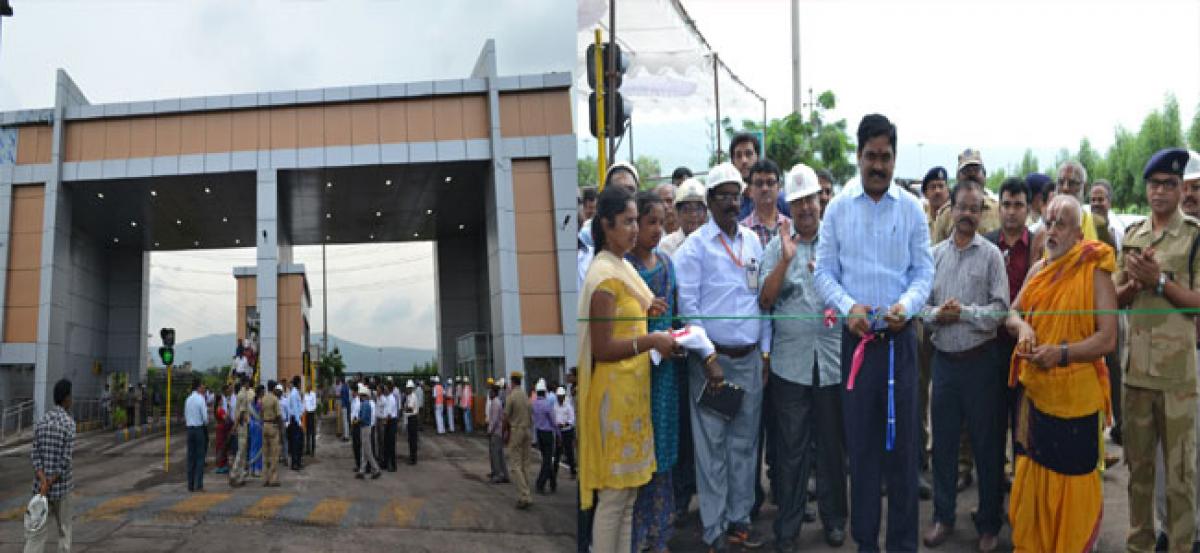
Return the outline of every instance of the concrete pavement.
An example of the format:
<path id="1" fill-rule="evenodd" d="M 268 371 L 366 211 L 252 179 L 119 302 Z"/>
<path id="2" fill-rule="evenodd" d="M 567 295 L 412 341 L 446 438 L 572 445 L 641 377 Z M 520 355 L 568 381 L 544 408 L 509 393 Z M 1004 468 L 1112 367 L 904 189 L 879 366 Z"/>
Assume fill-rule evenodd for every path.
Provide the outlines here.
<path id="1" fill-rule="evenodd" d="M 575 548 L 575 483 L 562 471 L 557 495 L 534 495 L 534 506 L 526 512 L 514 509 L 516 493 L 512 485 L 487 484 L 488 461 L 486 437 L 459 434 L 439 436 L 429 431 L 422 432 L 418 465 L 409 467 L 402 459 L 395 473 L 386 472 L 377 480 L 356 480 L 352 474 L 353 457 L 349 443 L 328 435 L 319 438 L 316 457 L 305 457 L 306 466 L 300 472 L 282 468 L 282 487 L 263 488 L 261 479 L 251 479 L 243 488 L 231 489 L 225 476 L 206 471 L 204 493 L 187 493 L 184 463 L 185 438 L 175 435 L 171 442 L 172 465 L 168 474 L 161 471 L 164 440 L 160 437 L 111 446 L 111 436 L 94 441 L 82 439 L 75 460 L 75 540 L 80 551 L 213 550 L 225 538 L 239 550 L 327 551 L 363 546 L 374 549 L 385 544 L 398 551 L 566 551 Z M 31 481 L 27 450 L 5 452 L 0 459 L 0 553 L 19 550 L 22 538 L 20 519 Z M 401 440 L 397 450 L 406 460 L 407 442 Z"/>

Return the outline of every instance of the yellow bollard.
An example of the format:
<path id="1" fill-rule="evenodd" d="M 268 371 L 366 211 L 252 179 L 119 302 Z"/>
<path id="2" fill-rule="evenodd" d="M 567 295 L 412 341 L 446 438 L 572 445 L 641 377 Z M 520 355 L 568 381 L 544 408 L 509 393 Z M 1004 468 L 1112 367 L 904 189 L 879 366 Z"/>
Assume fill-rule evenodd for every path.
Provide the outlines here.
<path id="1" fill-rule="evenodd" d="M 171 365 L 167 365 L 165 368 L 167 376 L 166 391 L 166 435 L 164 461 L 164 473 L 169 472 L 169 456 L 170 434 L 171 416 L 170 418 L 171 395 Z"/>

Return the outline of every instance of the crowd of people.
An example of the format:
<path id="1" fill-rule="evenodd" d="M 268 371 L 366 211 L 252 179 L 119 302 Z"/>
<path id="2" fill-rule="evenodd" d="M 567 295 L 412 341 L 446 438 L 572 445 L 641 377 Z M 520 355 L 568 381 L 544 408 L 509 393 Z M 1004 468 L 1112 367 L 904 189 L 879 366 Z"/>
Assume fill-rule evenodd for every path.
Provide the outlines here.
<path id="1" fill-rule="evenodd" d="M 1121 445 L 1129 472 L 1129 551 L 1200 549 L 1197 527 L 1197 327 L 1190 309 L 1200 308 L 1194 277 L 1200 226 L 1200 153 L 1167 148 L 1146 159 L 1141 181 L 1150 215 L 1128 225 L 1112 213 L 1113 187 L 1106 180 L 1091 181 L 1079 161 L 1065 161 L 1052 176 L 1039 173 L 1006 179 L 991 193 L 981 152 L 967 148 L 958 157 L 953 176 L 943 167 L 931 167 L 917 188 L 895 182 L 897 130 L 885 115 L 864 116 L 857 130 L 857 174 L 838 189 L 831 174 L 799 163 L 785 172 L 763 154 L 756 136 L 738 133 L 729 142 L 729 160 L 709 169 L 702 182 L 681 166 L 668 183 L 647 187 L 631 164 L 617 163 L 608 168 L 602 190 L 584 189 L 579 197 L 579 423 L 581 552 L 666 551 L 675 526 L 687 523 L 695 496 L 704 541 L 712 552 L 735 546 L 793 551 L 803 523 L 820 522 L 825 542 L 838 548 L 849 534 L 861 551 L 879 551 L 883 496 L 887 496 L 885 548 L 896 552 L 939 547 L 956 530 L 957 495 L 977 482 L 978 504 L 972 515 L 978 551 L 995 551 L 1006 523 L 1016 551 L 1091 552 L 1099 535 L 1103 503 L 1101 474 L 1122 460 L 1104 449 L 1107 439 Z M 707 357 L 681 347 L 678 337 L 701 328 L 716 351 Z M 768 539 L 753 524 L 767 500 L 779 508 Z M 919 529 L 918 504 L 933 500 L 933 524 Z"/>

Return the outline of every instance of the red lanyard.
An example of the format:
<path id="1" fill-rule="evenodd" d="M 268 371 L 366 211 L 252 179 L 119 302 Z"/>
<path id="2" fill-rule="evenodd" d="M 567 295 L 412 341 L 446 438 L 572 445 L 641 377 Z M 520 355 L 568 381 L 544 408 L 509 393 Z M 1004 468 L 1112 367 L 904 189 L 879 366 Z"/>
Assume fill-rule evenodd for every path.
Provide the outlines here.
<path id="1" fill-rule="evenodd" d="M 726 241 L 723 234 L 719 233 L 718 235 L 720 240 L 726 251 L 730 259 L 734 262 L 737 267 L 742 268 L 743 266 L 740 255 L 735 255 L 732 251 L 729 245 Z M 739 254 L 741 253 L 739 250 Z"/>

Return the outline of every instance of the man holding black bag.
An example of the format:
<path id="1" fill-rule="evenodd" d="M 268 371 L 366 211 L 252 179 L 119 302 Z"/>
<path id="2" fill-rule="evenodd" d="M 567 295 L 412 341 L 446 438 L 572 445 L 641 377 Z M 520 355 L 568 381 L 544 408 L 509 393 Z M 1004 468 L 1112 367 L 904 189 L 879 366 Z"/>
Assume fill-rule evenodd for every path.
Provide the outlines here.
<path id="1" fill-rule="evenodd" d="M 762 245 L 754 231 L 738 225 L 739 201 L 745 185 L 738 170 L 732 164 L 723 163 L 710 169 L 706 183 L 708 204 L 712 217 L 680 246 L 673 258 L 678 278 L 681 317 L 730 316 L 735 318 L 693 319 L 688 322 L 704 328 L 716 348 L 717 362 L 704 364 L 695 354 L 689 358 L 689 391 L 693 400 L 714 389 L 717 397 L 742 396 L 732 418 L 702 406 L 691 410 L 699 501 L 705 542 L 712 551 L 724 551 L 727 543 L 748 548 L 762 547 L 763 541 L 751 530 L 750 511 L 754 502 L 755 467 L 764 382 L 771 344 L 770 320 L 759 319 L 758 292 Z M 741 392 L 730 395 L 726 382 Z M 725 405 L 726 401 L 714 401 L 712 405 Z"/>

